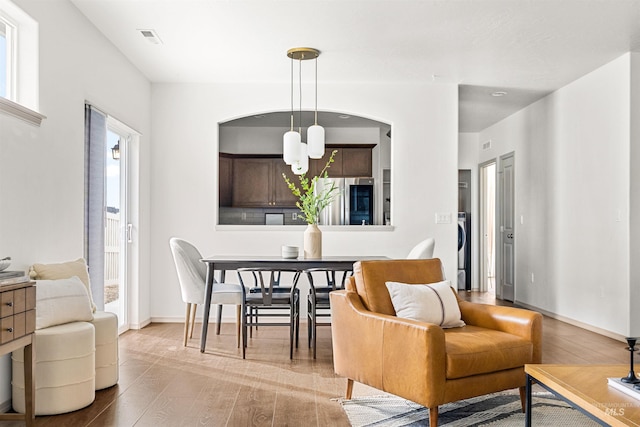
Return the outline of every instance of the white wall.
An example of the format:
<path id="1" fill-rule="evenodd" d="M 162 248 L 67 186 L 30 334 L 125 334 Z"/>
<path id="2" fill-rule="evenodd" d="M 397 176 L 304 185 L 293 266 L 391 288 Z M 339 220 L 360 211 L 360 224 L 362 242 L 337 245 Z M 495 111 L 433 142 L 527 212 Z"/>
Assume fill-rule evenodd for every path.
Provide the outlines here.
<path id="1" fill-rule="evenodd" d="M 596 70 L 480 133 L 480 141 L 492 140 L 493 149 L 480 152 L 479 163 L 515 150 L 516 190 L 516 300 L 581 323 L 622 335 L 630 333 L 629 233 L 630 151 L 630 55 L 627 54 Z M 530 281 L 532 272 L 536 282 Z"/>
<path id="2" fill-rule="evenodd" d="M 152 89 L 154 149 L 152 153 L 152 228 L 151 257 L 155 261 L 152 273 L 151 318 L 182 320 L 184 311 L 168 245 L 169 237 L 180 236 L 195 243 L 205 256 L 218 253 L 233 254 L 278 255 L 282 244 L 302 245 L 303 227 L 290 227 L 286 230 L 266 231 L 262 227 L 248 228 L 244 231 L 232 231 L 216 228 L 217 156 L 217 123 L 253 113 L 286 110 L 289 94 L 287 85 L 263 84 L 153 84 Z M 392 219 L 394 227 L 392 231 L 367 228 L 367 232 L 323 228 L 323 250 L 325 254 L 383 255 L 402 258 L 419 241 L 431 235 L 436 239 L 435 256 L 443 259 L 447 276 L 456 280 L 456 223 L 435 226 L 435 212 L 448 212 L 454 220 L 457 209 L 457 89 L 456 85 L 360 84 L 327 84 L 319 86 L 323 101 L 322 109 L 355 114 L 392 124 L 393 129 L 392 152 Z"/>
<path id="3" fill-rule="evenodd" d="M 40 111 L 47 116 L 40 127 L 35 127 L 8 116 L 0 115 L 0 244 L 0 255 L 13 257 L 12 269 L 27 269 L 33 262 L 57 262 L 83 257 L 84 167 L 84 102 L 88 100 L 142 133 L 142 187 L 148 185 L 148 151 L 150 127 L 150 84 L 68 1 L 15 0 L 16 4 L 40 23 Z M 10 398 L 10 358 L 6 356 L 0 359 L 0 406 Z M 148 257 L 146 249 L 141 262 L 147 266 L 142 271 L 148 271 Z M 141 200 L 143 212 L 148 212 L 148 200 Z M 148 309 L 143 306 L 140 315 L 148 318 Z M 139 232 L 143 237 L 148 234 L 148 228 L 143 227 Z M 144 283 L 149 282 L 143 273 L 141 278 Z"/>

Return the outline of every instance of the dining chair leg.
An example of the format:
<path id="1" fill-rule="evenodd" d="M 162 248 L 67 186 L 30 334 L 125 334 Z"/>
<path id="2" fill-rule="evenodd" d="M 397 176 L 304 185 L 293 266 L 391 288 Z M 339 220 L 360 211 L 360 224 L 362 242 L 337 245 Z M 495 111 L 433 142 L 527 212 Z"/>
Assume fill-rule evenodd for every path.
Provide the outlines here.
<path id="1" fill-rule="evenodd" d="M 299 344 L 299 339 L 300 319 L 300 301 L 299 294 L 296 301 L 296 325 L 295 334 L 296 334 L 295 341 L 295 345 L 297 349 Z"/>
<path id="2" fill-rule="evenodd" d="M 295 329 L 295 306 L 292 304 L 290 308 L 290 359 L 294 358 L 293 357 L 293 348 Z"/>
<path id="3" fill-rule="evenodd" d="M 185 346 L 186 348 L 188 338 L 189 330 L 190 317 L 191 303 L 187 303 L 186 306 L 185 324 L 184 333 L 183 346 Z"/>
<path id="4" fill-rule="evenodd" d="M 311 348 L 312 340 L 311 330 L 312 326 L 311 311 L 312 313 L 312 304 L 311 300 L 312 296 L 310 295 L 309 295 L 307 303 L 307 317 L 308 347 Z"/>
<path id="5" fill-rule="evenodd" d="M 242 306 L 237 304 L 236 309 L 236 323 L 237 331 L 236 329 L 237 341 L 237 347 L 240 348 L 241 336 L 241 310 Z"/>
<path id="6" fill-rule="evenodd" d="M 310 345 L 313 349 L 313 358 L 316 359 L 316 327 L 317 329 L 316 320 L 316 303 L 315 298 L 312 297 L 310 304 L 311 306 L 309 312 L 309 316 L 308 314 L 310 328 L 309 329 L 309 337 Z"/>
<path id="7" fill-rule="evenodd" d="M 191 308 L 190 325 L 190 329 L 189 336 L 190 340 L 193 336 L 193 334 L 195 327 L 195 319 L 197 308 L 197 304 L 193 304 Z"/>
<path id="8" fill-rule="evenodd" d="M 317 351 L 317 318 L 314 310 L 313 316 L 312 337 L 313 354 L 313 358 L 316 359 Z M 314 309 L 315 311 L 315 306 Z"/>
<path id="9" fill-rule="evenodd" d="M 255 328 L 257 332 L 259 326 L 258 323 L 259 323 L 258 320 L 259 311 L 258 308 L 254 307 L 253 309 L 253 313 L 255 324 Z"/>
<path id="10" fill-rule="evenodd" d="M 243 341 L 242 348 L 242 357 L 244 360 L 246 355 L 247 339 L 247 310 L 246 306 L 242 306 L 242 343 Z"/>
<path id="11" fill-rule="evenodd" d="M 254 307 L 250 307 L 249 312 L 249 321 L 251 324 L 251 326 L 249 326 L 249 337 L 252 338 L 253 324 L 255 323 L 254 318 Z M 256 316 L 257 318 L 257 313 Z M 257 330 L 257 325 L 256 328 Z"/>
<path id="12" fill-rule="evenodd" d="M 221 304 L 220 303 L 217 307 L 217 320 L 216 331 L 216 335 L 220 335 L 221 326 L 222 320 L 222 313 L 223 305 Z"/>

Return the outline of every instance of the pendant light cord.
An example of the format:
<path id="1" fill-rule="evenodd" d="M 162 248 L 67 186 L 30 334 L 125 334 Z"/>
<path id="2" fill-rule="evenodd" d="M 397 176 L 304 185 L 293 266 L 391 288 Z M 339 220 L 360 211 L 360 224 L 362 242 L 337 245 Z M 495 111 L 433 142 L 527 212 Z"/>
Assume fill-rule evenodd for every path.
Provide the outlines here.
<path id="1" fill-rule="evenodd" d="M 290 92 L 291 98 L 291 131 L 293 131 L 294 127 L 294 93 L 293 95 L 294 87 L 294 75 L 293 77 L 294 69 L 294 61 L 292 56 L 291 58 L 291 76 L 290 74 L 291 80 L 291 88 Z"/>
<path id="2" fill-rule="evenodd" d="M 317 55 L 315 61 L 315 110 L 314 125 L 317 125 L 318 107 L 317 108 L 318 90 L 318 83 L 317 85 L 318 77 L 318 76 Z"/>
<path id="3" fill-rule="evenodd" d="M 302 121 L 302 85 L 301 78 L 302 74 L 301 69 L 302 60 L 304 59 L 304 55 L 302 55 L 299 60 L 299 132 L 302 137 L 301 125 Z"/>

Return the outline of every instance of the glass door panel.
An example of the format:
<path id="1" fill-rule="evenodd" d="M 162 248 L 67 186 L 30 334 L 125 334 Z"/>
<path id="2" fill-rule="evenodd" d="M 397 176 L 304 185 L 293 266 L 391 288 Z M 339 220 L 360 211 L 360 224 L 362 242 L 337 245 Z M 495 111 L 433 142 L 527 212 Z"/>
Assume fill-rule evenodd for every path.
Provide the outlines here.
<path id="1" fill-rule="evenodd" d="M 127 293 L 126 280 L 126 252 L 127 248 L 126 241 L 127 222 L 126 207 L 126 144 L 127 136 L 120 133 L 108 126 L 105 159 L 105 217 L 104 262 L 104 297 L 105 311 L 112 312 L 118 316 L 120 327 L 127 323 L 126 308 L 126 297 Z"/>

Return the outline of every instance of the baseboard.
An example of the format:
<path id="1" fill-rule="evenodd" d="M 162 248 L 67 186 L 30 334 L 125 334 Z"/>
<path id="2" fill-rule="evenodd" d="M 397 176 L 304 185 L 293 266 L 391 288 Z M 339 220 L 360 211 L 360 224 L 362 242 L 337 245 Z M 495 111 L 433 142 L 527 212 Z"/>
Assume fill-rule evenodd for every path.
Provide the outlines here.
<path id="1" fill-rule="evenodd" d="M 11 400 L 6 400 L 8 401 L 2 402 L 0 404 L 0 413 L 5 413 L 10 411 L 11 409 L 12 411 L 12 404 Z"/>
<path id="2" fill-rule="evenodd" d="M 544 315 L 549 317 L 595 333 L 620 341 L 624 343 L 626 341 L 624 336 L 616 333 L 581 322 L 552 312 L 547 311 L 531 305 L 518 301 L 513 304 L 535 311 L 539 312 Z"/>
<path id="3" fill-rule="evenodd" d="M 186 318 L 182 317 L 178 318 L 176 317 L 153 317 L 150 319 L 150 323 L 184 323 Z M 196 319 L 196 323 L 200 323 L 202 319 Z"/>
<path id="4" fill-rule="evenodd" d="M 130 324 L 130 329 L 138 330 L 143 328 L 147 326 L 151 323 L 152 323 L 152 319 L 148 319 L 143 322 L 134 324 Z"/>

